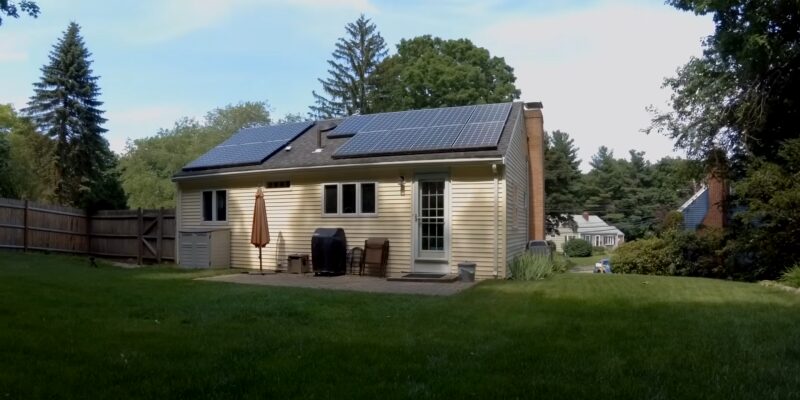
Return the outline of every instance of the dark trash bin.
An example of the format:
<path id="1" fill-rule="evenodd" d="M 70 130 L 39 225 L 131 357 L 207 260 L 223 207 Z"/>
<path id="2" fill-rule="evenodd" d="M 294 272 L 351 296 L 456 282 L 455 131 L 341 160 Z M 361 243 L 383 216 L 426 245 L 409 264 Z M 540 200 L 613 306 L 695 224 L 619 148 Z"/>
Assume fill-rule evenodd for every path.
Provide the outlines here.
<path id="1" fill-rule="evenodd" d="M 346 274 L 346 261 L 347 245 L 345 231 L 341 228 L 317 228 L 314 233 L 311 240 L 312 262 L 313 272 L 317 275 L 325 275 L 330 276 Z"/>

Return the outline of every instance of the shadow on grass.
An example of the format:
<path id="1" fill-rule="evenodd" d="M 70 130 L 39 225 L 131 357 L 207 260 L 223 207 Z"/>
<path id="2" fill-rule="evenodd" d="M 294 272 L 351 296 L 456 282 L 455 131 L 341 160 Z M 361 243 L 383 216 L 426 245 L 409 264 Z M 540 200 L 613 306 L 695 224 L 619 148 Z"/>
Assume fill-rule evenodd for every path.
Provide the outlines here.
<path id="1" fill-rule="evenodd" d="M 795 296 L 754 285 L 703 279 L 626 276 L 560 275 L 542 282 L 485 282 L 464 293 L 444 298 L 237 285 L 192 281 L 192 275 L 158 270 L 93 270 L 68 260 L 39 257 L 13 261 L 26 266 L 0 267 L 0 356 L 0 396 L 11 398 L 142 398 L 165 397 L 200 398 L 634 398 L 768 399 L 798 397 L 800 361 L 796 338 L 800 337 L 800 300 Z"/>

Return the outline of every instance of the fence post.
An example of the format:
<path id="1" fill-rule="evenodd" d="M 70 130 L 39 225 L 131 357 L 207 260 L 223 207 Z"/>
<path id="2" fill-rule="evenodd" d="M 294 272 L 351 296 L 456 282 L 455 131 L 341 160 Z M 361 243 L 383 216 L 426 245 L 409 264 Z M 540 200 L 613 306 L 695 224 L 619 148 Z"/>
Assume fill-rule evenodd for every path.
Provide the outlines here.
<path id="1" fill-rule="evenodd" d="M 143 215 L 142 208 L 140 207 L 137 212 L 138 221 L 137 226 L 137 250 L 138 248 L 137 257 L 137 264 L 141 265 L 143 260 L 143 232 L 144 228 Z"/>
<path id="2" fill-rule="evenodd" d="M 87 255 L 92 256 L 92 245 L 91 228 L 92 220 L 90 211 L 86 211 L 85 224 L 86 222 L 86 251 Z"/>
<path id="3" fill-rule="evenodd" d="M 29 228 L 28 230 L 29 222 L 29 201 L 26 199 L 24 202 L 24 213 L 23 217 L 24 221 L 23 226 L 23 250 L 26 251 L 28 250 L 29 242 L 28 244 L 29 238 Z"/>
<path id="4" fill-rule="evenodd" d="M 158 214 L 157 221 L 157 263 L 161 264 L 162 260 L 163 250 L 163 217 L 164 211 L 163 207 L 161 207 Z"/>

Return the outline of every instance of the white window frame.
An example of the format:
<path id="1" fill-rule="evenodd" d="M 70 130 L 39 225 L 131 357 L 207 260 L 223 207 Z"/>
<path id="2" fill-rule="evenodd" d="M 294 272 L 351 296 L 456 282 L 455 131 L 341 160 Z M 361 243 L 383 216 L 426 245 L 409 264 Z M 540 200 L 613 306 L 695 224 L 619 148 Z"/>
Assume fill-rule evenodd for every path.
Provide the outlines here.
<path id="1" fill-rule="evenodd" d="M 604 245 L 608 246 L 612 246 L 615 245 L 616 237 L 615 235 L 605 235 L 604 238 Z"/>
<path id="2" fill-rule="evenodd" d="M 201 205 L 200 210 L 200 217 L 203 225 L 227 225 L 230 218 L 230 208 L 229 193 L 227 189 L 206 189 L 200 191 L 200 201 Z M 225 212 L 226 220 L 218 220 L 217 209 L 217 192 L 221 191 L 225 193 Z M 205 220 L 204 209 L 204 192 L 211 192 L 212 194 L 211 198 L 212 216 L 212 220 Z"/>
<path id="3" fill-rule="evenodd" d="M 321 184 L 321 213 L 322 217 L 344 217 L 348 218 L 357 217 L 377 217 L 379 214 L 379 187 L 378 182 L 372 181 L 356 181 L 354 182 L 330 182 Z M 351 184 L 356 186 L 356 213 L 342 213 L 343 200 L 342 202 L 343 193 L 342 186 Z M 374 201 L 375 205 L 375 211 L 371 213 L 366 213 L 362 212 L 362 184 L 373 184 L 375 188 L 375 197 Z M 337 186 L 337 213 L 325 213 L 325 186 Z"/>

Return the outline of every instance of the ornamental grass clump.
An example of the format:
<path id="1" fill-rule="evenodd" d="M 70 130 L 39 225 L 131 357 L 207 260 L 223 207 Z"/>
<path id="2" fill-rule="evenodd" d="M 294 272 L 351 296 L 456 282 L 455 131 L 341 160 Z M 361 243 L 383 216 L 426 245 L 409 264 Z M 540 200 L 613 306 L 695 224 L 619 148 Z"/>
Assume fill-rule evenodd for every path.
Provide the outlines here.
<path id="1" fill-rule="evenodd" d="M 554 264 L 552 260 L 549 256 L 534 254 L 526 252 L 513 260 L 509 265 L 510 279 L 515 280 L 523 281 L 540 280 L 546 278 L 554 273 Z"/>
<path id="2" fill-rule="evenodd" d="M 780 282 L 788 286 L 791 286 L 796 288 L 800 288 L 800 264 L 797 264 L 793 267 L 788 269 L 781 275 Z"/>

